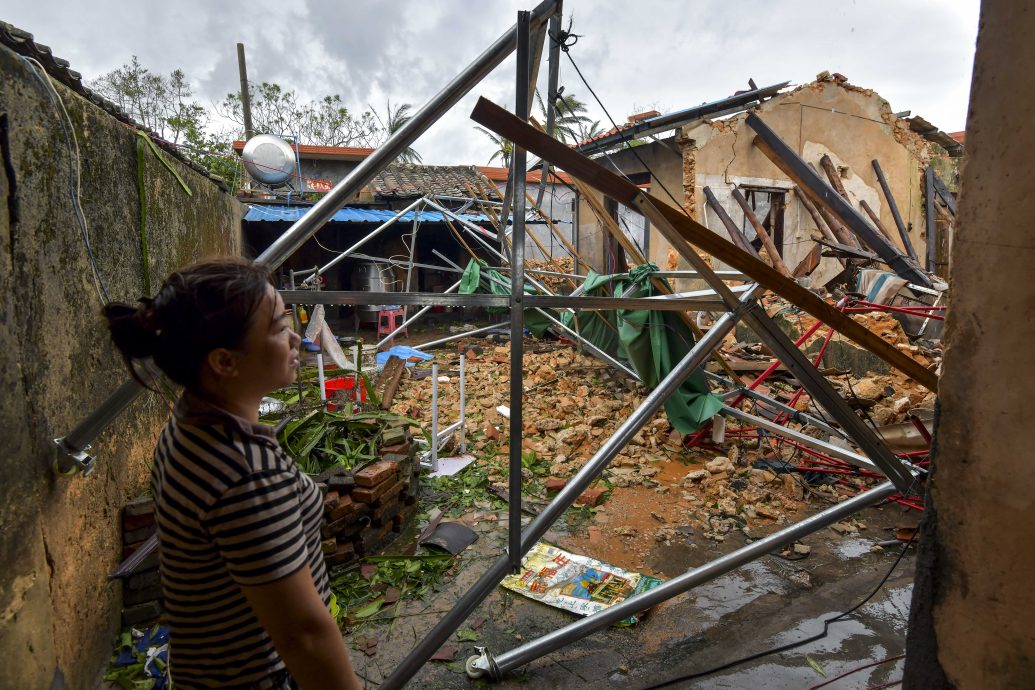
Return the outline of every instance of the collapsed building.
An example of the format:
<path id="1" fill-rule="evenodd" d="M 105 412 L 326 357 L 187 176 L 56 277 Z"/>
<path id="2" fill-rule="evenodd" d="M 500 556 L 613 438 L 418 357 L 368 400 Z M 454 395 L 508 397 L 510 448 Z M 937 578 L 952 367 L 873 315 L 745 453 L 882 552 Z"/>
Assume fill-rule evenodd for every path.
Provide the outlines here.
<path id="1" fill-rule="evenodd" d="M 850 202 L 887 230 L 900 253 L 918 256 L 927 270 L 947 278 L 959 164 L 963 154 L 962 133 L 946 134 L 920 117 L 892 111 L 891 105 L 873 90 L 851 85 L 843 75 L 824 72 L 813 82 L 788 90 L 786 83 L 764 88 L 753 87 L 721 101 L 662 115 L 656 111 L 632 116 L 626 124 L 575 147 L 622 174 L 666 203 L 676 205 L 714 231 L 728 237 L 730 220 L 757 250 L 765 249 L 752 221 L 764 227 L 784 264 L 793 271 L 817 248 L 816 241 L 851 242 L 829 232 L 813 204 L 795 191 L 796 183 L 753 144 L 756 134 L 745 121 L 748 111 L 758 114 L 805 162 L 826 176 L 831 169 Z M 665 269 L 687 268 L 669 243 L 641 217 L 622 207 L 611 211 L 639 241 L 649 259 Z M 593 210 L 584 200 L 579 231 L 585 253 L 603 271 L 610 255 Z M 822 286 L 844 269 L 835 257 L 810 258 L 809 285 Z M 628 139 L 637 142 L 636 148 L 624 148 Z M 747 206 L 755 217 L 749 220 L 743 206 Z"/>

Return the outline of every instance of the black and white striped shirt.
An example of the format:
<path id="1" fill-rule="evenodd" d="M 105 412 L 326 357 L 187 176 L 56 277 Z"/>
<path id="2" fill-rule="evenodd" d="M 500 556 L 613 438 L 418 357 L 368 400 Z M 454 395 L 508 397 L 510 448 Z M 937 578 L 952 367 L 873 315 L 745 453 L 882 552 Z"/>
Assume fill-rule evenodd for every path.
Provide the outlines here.
<path id="1" fill-rule="evenodd" d="M 183 394 L 160 438 L 154 456 L 152 480 L 160 545 L 160 565 L 165 609 L 170 631 L 172 680 L 178 689 L 211 688 L 275 688 L 286 673 L 283 663 L 239 588 L 270 583 L 293 573 L 308 563 L 316 586 L 326 605 L 330 599 L 327 571 L 320 547 L 322 500 L 319 489 L 280 448 L 271 428 L 239 418 L 190 393 Z"/>

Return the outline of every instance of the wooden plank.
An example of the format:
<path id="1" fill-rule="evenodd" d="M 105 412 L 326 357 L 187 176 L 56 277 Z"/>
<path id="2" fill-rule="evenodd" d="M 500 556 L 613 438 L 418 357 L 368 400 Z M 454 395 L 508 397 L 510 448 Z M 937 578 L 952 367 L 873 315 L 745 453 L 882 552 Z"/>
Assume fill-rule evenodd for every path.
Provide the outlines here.
<path id="1" fill-rule="evenodd" d="M 741 207 L 746 219 L 751 223 L 767 252 L 774 268 L 786 277 L 791 277 L 791 272 L 783 261 L 781 256 L 778 251 L 770 236 L 749 205 L 746 199 L 739 189 L 733 188 L 732 195 L 734 199 Z"/>
<path id="2" fill-rule="evenodd" d="M 934 392 L 937 388 L 937 377 L 930 371 L 818 297 L 691 218 L 681 211 L 647 195 L 684 240 L 754 279 L 821 321 L 833 327 L 843 335 Z M 507 111 L 484 98 L 480 98 L 471 116 L 478 123 L 548 160 L 578 179 L 629 206 L 642 191 L 631 183 L 524 123 Z"/>
<path id="3" fill-rule="evenodd" d="M 703 190 L 706 200 L 706 204 L 715 214 L 726 229 L 735 245 L 744 251 L 761 260 L 760 256 L 753 246 L 747 240 L 739 228 L 719 202 L 710 188 L 706 186 Z"/>

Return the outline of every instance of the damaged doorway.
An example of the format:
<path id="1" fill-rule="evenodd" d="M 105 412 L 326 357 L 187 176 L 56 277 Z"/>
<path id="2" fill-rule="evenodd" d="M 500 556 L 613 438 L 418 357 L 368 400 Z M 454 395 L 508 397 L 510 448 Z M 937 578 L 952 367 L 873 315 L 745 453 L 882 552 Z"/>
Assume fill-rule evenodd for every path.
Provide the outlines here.
<path id="1" fill-rule="evenodd" d="M 761 219 L 762 225 L 769 234 L 781 257 L 785 256 L 784 245 L 784 213 L 786 206 L 786 190 L 770 187 L 745 186 L 739 187 L 747 202 L 757 218 Z M 742 233 L 756 250 L 761 250 L 763 246 L 761 241 L 750 222 L 745 217 L 741 224 Z"/>

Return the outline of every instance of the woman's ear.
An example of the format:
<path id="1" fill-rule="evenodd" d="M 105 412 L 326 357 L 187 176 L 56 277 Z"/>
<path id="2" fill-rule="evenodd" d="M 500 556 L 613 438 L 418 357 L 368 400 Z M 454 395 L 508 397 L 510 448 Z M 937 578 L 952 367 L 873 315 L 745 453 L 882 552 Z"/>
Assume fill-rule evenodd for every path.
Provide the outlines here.
<path id="1" fill-rule="evenodd" d="M 237 359 L 237 355 L 231 350 L 224 348 L 217 348 L 210 351 L 206 357 L 206 362 L 211 370 L 218 376 L 228 378 L 238 376 Z"/>

